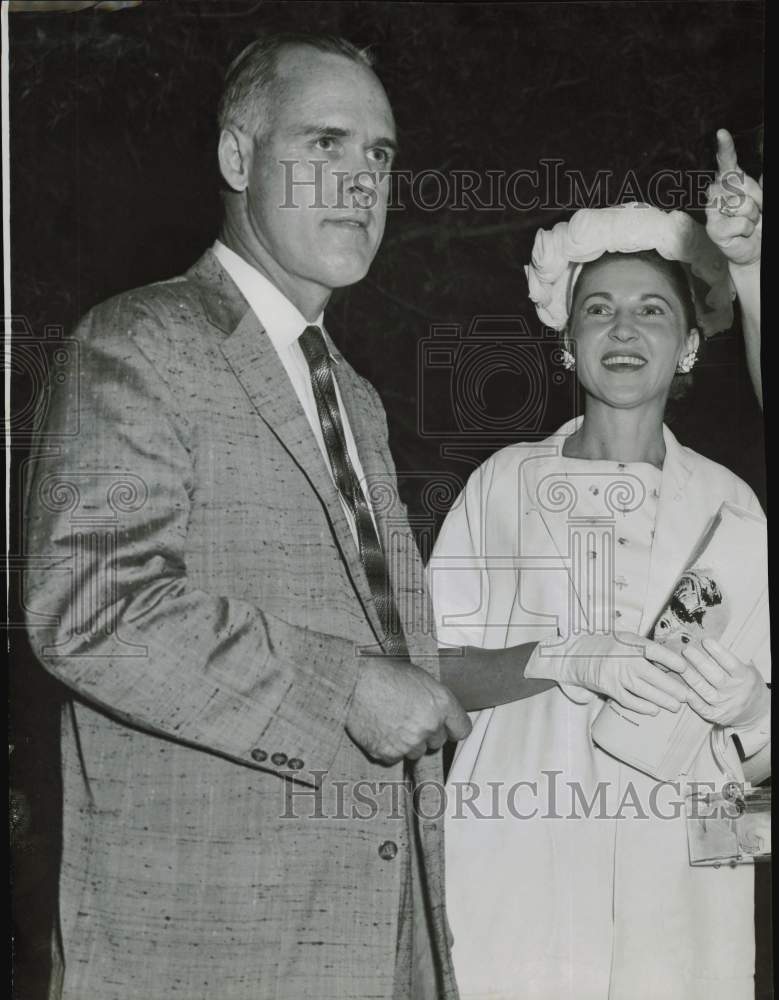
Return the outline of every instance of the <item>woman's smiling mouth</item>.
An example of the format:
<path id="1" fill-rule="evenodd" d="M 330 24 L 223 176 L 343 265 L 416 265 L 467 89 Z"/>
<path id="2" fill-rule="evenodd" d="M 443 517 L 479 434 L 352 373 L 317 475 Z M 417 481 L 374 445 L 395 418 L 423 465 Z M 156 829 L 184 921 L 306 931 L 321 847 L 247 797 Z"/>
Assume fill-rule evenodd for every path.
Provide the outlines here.
<path id="1" fill-rule="evenodd" d="M 627 371 L 638 370 L 647 364 L 647 359 L 640 355 L 624 353 L 611 352 L 603 356 L 601 360 L 602 365 L 610 370 L 622 372 Z"/>

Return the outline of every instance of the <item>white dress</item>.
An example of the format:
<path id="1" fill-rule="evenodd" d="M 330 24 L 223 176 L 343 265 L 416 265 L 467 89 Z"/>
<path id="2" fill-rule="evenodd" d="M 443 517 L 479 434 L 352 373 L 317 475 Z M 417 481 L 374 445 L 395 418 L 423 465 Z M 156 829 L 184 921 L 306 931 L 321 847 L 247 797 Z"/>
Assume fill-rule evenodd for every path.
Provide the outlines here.
<path id="1" fill-rule="evenodd" d="M 555 688 L 531 698 L 473 714 L 473 731 L 459 748 L 449 777 L 446 840 L 446 890 L 456 975 L 463 1000 L 698 1000 L 754 997 L 753 871 L 749 868 L 693 868 L 689 865 L 685 823 L 678 789 L 661 784 L 600 751 L 588 735 L 603 700 L 580 688 Z M 447 518 L 430 563 L 429 573 L 440 643 L 496 648 L 534 641 L 577 628 L 615 628 L 646 634 L 696 542 L 723 500 L 760 511 L 752 491 L 728 470 L 679 445 L 665 427 L 666 457 L 662 472 L 650 466 L 562 458 L 562 442 L 580 423 L 576 419 L 544 442 L 505 447 L 476 470 Z M 707 743 L 695 763 L 694 777 L 721 785 L 722 777 Z M 755 661 L 768 677 L 766 650 Z M 736 754 L 730 764 L 740 774 Z"/>

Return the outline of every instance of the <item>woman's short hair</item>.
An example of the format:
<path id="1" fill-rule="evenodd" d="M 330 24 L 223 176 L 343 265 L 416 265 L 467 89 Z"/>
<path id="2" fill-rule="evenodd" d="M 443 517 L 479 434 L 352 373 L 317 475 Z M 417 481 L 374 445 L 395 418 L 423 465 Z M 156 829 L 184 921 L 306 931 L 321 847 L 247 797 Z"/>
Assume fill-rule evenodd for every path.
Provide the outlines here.
<path id="1" fill-rule="evenodd" d="M 227 70 L 218 112 L 219 129 L 233 125 L 252 137 L 270 123 L 272 102 L 277 78 L 276 73 L 279 55 L 288 47 L 307 46 L 318 51 L 342 56 L 370 69 L 374 68 L 373 61 L 368 51 L 357 47 L 345 39 L 332 35 L 320 35 L 292 32 L 280 32 L 261 36 L 245 47 L 233 61 Z"/>

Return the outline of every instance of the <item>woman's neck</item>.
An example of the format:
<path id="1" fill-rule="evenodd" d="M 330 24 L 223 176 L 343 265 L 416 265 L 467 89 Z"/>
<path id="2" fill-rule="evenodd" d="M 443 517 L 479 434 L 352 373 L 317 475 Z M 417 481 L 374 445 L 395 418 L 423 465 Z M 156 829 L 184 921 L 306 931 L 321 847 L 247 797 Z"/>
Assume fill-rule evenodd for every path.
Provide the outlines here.
<path id="1" fill-rule="evenodd" d="M 563 447 L 563 454 L 567 457 L 628 463 L 643 462 L 662 468 L 665 455 L 665 446 L 662 429 L 663 405 L 652 406 L 650 413 L 645 406 L 632 409 L 618 409 L 588 397 L 583 423 L 566 441 Z"/>

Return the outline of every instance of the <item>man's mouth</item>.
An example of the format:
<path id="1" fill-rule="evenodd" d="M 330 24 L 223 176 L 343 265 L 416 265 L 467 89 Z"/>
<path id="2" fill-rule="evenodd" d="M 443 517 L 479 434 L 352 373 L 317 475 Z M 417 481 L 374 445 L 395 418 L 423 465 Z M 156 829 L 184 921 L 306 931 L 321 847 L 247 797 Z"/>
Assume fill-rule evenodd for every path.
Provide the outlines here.
<path id="1" fill-rule="evenodd" d="M 346 216 L 339 218 L 332 218 L 325 220 L 330 224 L 358 231 L 362 230 L 367 231 L 369 224 L 369 216 Z"/>
<path id="2" fill-rule="evenodd" d="M 602 358 L 601 363 L 606 367 L 611 370 L 621 371 L 636 370 L 641 368 L 647 364 L 647 359 L 640 355 L 613 352 L 607 354 Z"/>

